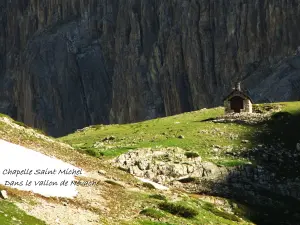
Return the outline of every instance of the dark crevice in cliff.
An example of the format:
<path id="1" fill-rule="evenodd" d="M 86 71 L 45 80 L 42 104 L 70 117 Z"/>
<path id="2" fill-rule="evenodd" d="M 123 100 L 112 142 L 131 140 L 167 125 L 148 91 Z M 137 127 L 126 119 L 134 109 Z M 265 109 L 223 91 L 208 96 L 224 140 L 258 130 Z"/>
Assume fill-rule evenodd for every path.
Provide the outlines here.
<path id="1" fill-rule="evenodd" d="M 188 74 L 184 73 L 183 75 L 182 73 L 182 84 L 180 96 L 181 96 L 181 102 L 183 106 L 182 108 L 183 112 L 187 112 L 193 110 L 194 108 L 192 101 L 190 84 Z M 180 34 L 180 40 L 181 50 L 180 48 L 181 54 L 182 64 L 184 69 L 185 69 L 186 72 L 186 66 L 185 57 L 183 49 L 182 34 Z"/>
<path id="2" fill-rule="evenodd" d="M 112 78 L 112 73 L 109 72 L 107 66 L 105 65 L 104 64 L 103 68 L 105 76 L 104 77 L 105 80 L 108 85 L 107 90 L 110 90 L 106 93 L 110 93 L 111 92 Z M 103 49 L 101 45 L 99 44 L 101 43 L 98 43 L 100 47 L 101 56 L 101 60 L 99 61 L 104 62 L 105 62 L 105 58 L 103 54 Z M 107 99 L 108 101 L 111 99 Z"/>
<path id="3" fill-rule="evenodd" d="M 129 45 L 130 41 L 131 27 L 130 23 L 128 26 L 127 24 L 127 27 L 125 31 L 125 44 L 128 45 Z"/>
<path id="4" fill-rule="evenodd" d="M 143 54 L 144 50 L 144 34 L 142 22 L 142 17 L 141 19 L 142 14 L 141 10 L 141 5 L 140 1 L 138 1 L 139 3 L 136 10 L 137 10 L 137 22 L 140 38 L 139 42 L 140 44 L 139 55 Z"/>
<path id="5" fill-rule="evenodd" d="M 234 51 L 234 62 L 235 72 L 237 75 L 238 76 L 237 80 L 240 79 L 240 74 L 237 74 L 239 71 L 239 65 L 238 61 L 239 51 L 239 35 L 241 24 L 241 3 L 239 4 L 240 8 L 236 11 L 238 11 L 239 16 L 236 17 L 235 26 L 235 37 L 236 45 Z"/>
<path id="6" fill-rule="evenodd" d="M 197 23 L 196 22 L 197 26 L 196 40 L 197 40 L 200 52 L 199 54 L 200 56 L 200 61 L 199 63 L 200 71 L 198 71 L 198 73 L 196 77 L 196 82 L 198 83 L 201 75 L 202 77 L 203 75 L 203 67 L 204 63 L 203 59 L 204 57 L 202 48 L 201 33 L 201 28 L 200 24 L 201 16 L 201 8 L 200 4 L 196 3 L 197 7 L 198 15 L 196 19 Z M 195 101 L 194 99 L 193 103 L 195 104 L 194 107 L 196 109 L 200 108 L 199 104 L 197 100 Z"/>
<path id="7" fill-rule="evenodd" d="M 246 6 L 245 19 L 244 32 L 242 33 L 245 38 L 245 49 L 248 53 L 249 49 L 249 45 L 248 47 L 249 39 L 248 41 L 247 31 L 249 28 L 248 29 L 249 25 L 248 24 L 249 4 L 245 4 Z"/>
<path id="8" fill-rule="evenodd" d="M 85 88 L 84 82 L 82 76 L 80 67 L 76 58 L 76 65 L 78 69 L 78 76 L 80 84 L 79 83 L 81 95 L 83 99 L 84 109 L 84 115 L 86 115 L 87 123 L 86 125 L 88 125 L 92 124 L 91 114 L 90 113 L 88 104 L 87 95 Z"/>
<path id="9" fill-rule="evenodd" d="M 191 103 L 189 95 L 189 84 L 188 79 L 186 74 L 181 74 L 181 81 L 179 81 L 180 83 L 180 96 L 179 94 L 181 104 L 181 108 L 182 112 L 188 112 L 192 110 Z"/>
<path id="10" fill-rule="evenodd" d="M 218 88 L 218 86 L 216 74 L 215 67 L 216 69 L 216 58 L 215 53 L 216 55 L 215 40 L 215 29 L 216 31 L 215 22 L 215 3 L 213 0 L 212 5 L 213 13 L 212 11 L 213 16 L 211 16 L 211 33 L 212 49 L 212 60 L 211 64 L 212 82 L 212 87 Z M 210 89 L 211 98 L 211 102 L 215 102 L 213 101 L 215 97 L 212 92 L 215 89 L 213 88 Z"/>
<path id="11" fill-rule="evenodd" d="M 158 4 L 156 1 L 153 8 L 155 9 L 153 10 L 155 14 L 153 19 L 154 21 L 155 26 L 153 26 L 154 29 L 152 30 L 153 34 L 159 34 L 160 28 L 159 13 L 159 9 Z M 157 38 L 158 40 L 158 35 Z"/>
<path id="12" fill-rule="evenodd" d="M 267 39 L 267 35 L 266 33 L 267 29 L 266 18 L 265 0 L 260 0 L 259 3 L 259 26 L 260 36 L 262 40 L 266 40 Z M 261 52 L 261 56 L 266 55 L 265 52 L 265 44 L 263 44 L 267 42 L 263 41 L 262 43 L 263 43 L 260 49 Z"/>

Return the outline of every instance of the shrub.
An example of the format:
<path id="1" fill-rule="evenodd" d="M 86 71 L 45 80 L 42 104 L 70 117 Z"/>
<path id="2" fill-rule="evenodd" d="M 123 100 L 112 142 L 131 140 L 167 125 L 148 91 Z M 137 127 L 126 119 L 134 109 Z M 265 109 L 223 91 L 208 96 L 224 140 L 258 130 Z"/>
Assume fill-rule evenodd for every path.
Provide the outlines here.
<path id="1" fill-rule="evenodd" d="M 156 209 L 152 208 L 148 208 L 143 210 L 139 213 L 156 219 L 160 219 L 160 218 L 164 217 L 164 213 L 163 213 L 160 211 Z"/>
<path id="2" fill-rule="evenodd" d="M 103 156 L 103 153 L 102 153 L 95 149 L 87 149 L 85 152 L 89 155 L 94 157 L 98 157 Z"/>
<path id="3" fill-rule="evenodd" d="M 166 199 L 167 198 L 163 195 L 159 194 L 153 194 L 155 195 L 151 195 L 148 197 L 152 198 L 165 201 Z"/>
<path id="4" fill-rule="evenodd" d="M 178 203 L 163 202 L 158 205 L 160 209 L 168 212 L 174 215 L 177 215 L 186 218 L 190 218 L 194 217 L 198 215 L 198 211 L 189 206 L 188 206 Z"/>
<path id="5" fill-rule="evenodd" d="M 186 152 L 185 155 L 187 158 L 194 158 L 199 157 L 199 154 L 194 152 Z"/>

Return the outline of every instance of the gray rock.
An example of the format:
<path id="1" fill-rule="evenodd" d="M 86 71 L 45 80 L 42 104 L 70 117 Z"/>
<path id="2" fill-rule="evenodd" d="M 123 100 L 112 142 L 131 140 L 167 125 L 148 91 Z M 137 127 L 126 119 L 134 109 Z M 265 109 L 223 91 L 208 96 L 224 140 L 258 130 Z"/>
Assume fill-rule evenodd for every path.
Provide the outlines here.
<path id="1" fill-rule="evenodd" d="M 140 170 L 145 170 L 149 169 L 150 165 L 150 164 L 148 160 L 143 160 L 145 161 L 140 161 L 138 162 L 138 166 Z"/>
<path id="2" fill-rule="evenodd" d="M 144 172 L 139 169 L 138 166 L 131 166 L 129 169 L 129 171 L 130 173 L 139 177 L 143 177 L 144 176 Z"/>
<path id="3" fill-rule="evenodd" d="M 220 168 L 216 165 L 210 162 L 204 162 L 202 163 L 203 171 L 203 176 L 209 176 L 214 177 L 220 174 Z"/>
<path id="4" fill-rule="evenodd" d="M 154 179 L 156 175 L 156 174 L 151 171 L 147 170 L 149 171 L 147 171 L 144 173 L 144 177 L 151 180 L 155 180 Z"/>
<path id="5" fill-rule="evenodd" d="M 195 171 L 195 167 L 192 165 L 188 165 L 187 168 L 187 173 L 190 174 L 194 172 Z"/>
<path id="6" fill-rule="evenodd" d="M 144 177 L 159 183 L 169 182 L 171 180 L 188 175 L 195 177 L 213 177 L 218 174 L 220 169 L 212 163 L 206 162 L 202 162 L 201 157 L 191 158 L 187 158 L 185 150 L 178 148 L 166 148 L 155 151 L 148 149 L 141 149 L 134 151 L 129 152 L 118 157 L 114 161 L 116 165 L 123 168 L 123 170 L 127 170 L 131 173 L 137 176 Z"/>
<path id="7" fill-rule="evenodd" d="M 172 165 L 172 177 L 178 177 L 183 176 L 189 173 L 187 171 L 187 167 L 186 165 L 178 164 L 174 164 L 176 165 Z"/>
<path id="8" fill-rule="evenodd" d="M 296 146 L 296 148 L 299 152 L 300 150 L 300 143 L 297 143 Z"/>

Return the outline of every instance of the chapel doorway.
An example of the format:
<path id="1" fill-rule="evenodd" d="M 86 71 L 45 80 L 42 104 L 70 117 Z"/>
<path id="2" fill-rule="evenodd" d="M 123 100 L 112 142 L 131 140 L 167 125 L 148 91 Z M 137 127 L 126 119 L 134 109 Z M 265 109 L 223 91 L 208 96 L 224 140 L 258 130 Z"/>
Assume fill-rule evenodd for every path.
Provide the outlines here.
<path id="1" fill-rule="evenodd" d="M 241 111 L 242 108 L 243 110 L 243 101 L 244 99 L 242 97 L 238 96 L 234 96 L 234 97 L 230 99 L 231 110 L 232 110 L 236 113 L 240 113 Z"/>

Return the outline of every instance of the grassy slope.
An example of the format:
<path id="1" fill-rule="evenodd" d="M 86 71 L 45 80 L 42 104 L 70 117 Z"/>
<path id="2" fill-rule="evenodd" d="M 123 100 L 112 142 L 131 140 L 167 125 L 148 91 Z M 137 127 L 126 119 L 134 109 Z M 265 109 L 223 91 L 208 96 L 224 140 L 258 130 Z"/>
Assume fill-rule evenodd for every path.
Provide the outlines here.
<path id="1" fill-rule="evenodd" d="M 256 126 L 233 124 L 220 124 L 203 121 L 223 114 L 223 107 L 198 111 L 132 124 L 104 126 L 100 125 L 92 126 L 81 131 L 58 139 L 71 145 L 74 150 L 55 142 L 39 138 L 30 133 L 15 129 L 0 121 L 0 138 L 38 150 L 48 155 L 53 155 L 60 159 L 70 162 L 87 170 L 94 170 L 103 169 L 108 172 L 107 176 L 112 177 L 124 183 L 131 188 L 126 188 L 111 184 L 103 183 L 103 193 L 107 201 L 107 205 L 111 210 L 107 216 L 104 212 L 101 218 L 111 217 L 109 224 L 113 221 L 117 224 L 184 224 L 237 224 L 234 218 L 232 219 L 228 213 L 221 211 L 221 213 L 216 210 L 202 204 L 202 201 L 181 193 L 177 194 L 178 197 L 174 199 L 174 193 L 165 193 L 167 201 L 179 200 L 190 206 L 199 213 L 194 219 L 188 219 L 177 216 L 158 208 L 160 200 L 149 197 L 159 191 L 142 188 L 137 181 L 123 172 L 112 168 L 104 161 L 133 149 L 144 147 L 162 147 L 174 146 L 183 148 L 189 151 L 197 152 L 206 160 L 229 166 L 245 163 L 248 159 L 232 157 L 225 154 L 216 154 L 212 149 L 213 144 L 225 147 L 231 146 L 235 149 L 254 146 L 258 143 L 262 143 L 262 139 L 255 139 L 257 133 L 269 128 L 264 125 Z M 297 136 L 279 132 L 283 124 L 278 122 L 270 125 L 277 136 L 282 137 L 285 142 L 294 142 Z M 282 112 L 288 112 L 292 114 L 298 113 L 300 106 L 300 102 L 283 103 Z M 19 213 L 17 208 L 13 208 L 4 212 L 15 218 Z M 147 208 L 154 209 L 147 215 L 139 215 L 140 211 Z M 104 137 L 115 136 L 114 140 L 103 142 Z M 98 158 L 80 154 L 86 152 L 97 156 L 104 155 Z M 263 137 L 268 142 L 272 142 L 273 136 Z M 241 143 L 245 139 L 252 140 L 248 143 Z M 288 129 L 293 133 L 298 129 Z M 264 105 L 260 105 L 256 108 L 264 108 Z M 95 144 L 104 146 L 96 148 Z M 137 186 L 139 191 L 133 191 Z M 185 138 L 178 138 L 181 134 Z M 246 224 L 245 221 L 238 224 Z"/>
<path id="2" fill-rule="evenodd" d="M 28 215 L 23 211 L 19 209 L 13 204 L 7 201 L 2 200 L 0 203 L 0 224 L 3 225 L 21 224 L 40 225 L 45 225 L 46 223 L 33 217 Z"/>
<path id="3" fill-rule="evenodd" d="M 113 157 L 132 149 L 144 147 L 158 147 L 156 146 L 170 147 L 175 146 L 200 153 L 202 157 L 211 157 L 209 149 L 212 145 L 228 146 L 229 145 L 237 146 L 240 141 L 233 141 L 228 137 L 232 134 L 238 134 L 242 137 L 247 135 L 251 131 L 250 127 L 234 125 L 215 124 L 201 121 L 224 114 L 223 113 L 223 107 L 200 111 L 192 112 L 169 117 L 152 120 L 139 123 L 121 125 L 97 126 L 92 126 L 85 131 L 72 134 L 60 139 L 70 144 L 76 148 L 84 150 L 99 152 L 109 157 Z M 97 142 L 108 136 L 113 136 L 117 137 L 115 141 L 108 143 L 109 147 L 97 148 L 92 146 Z M 209 133 L 201 133 L 201 130 L 205 130 Z M 177 137 L 181 135 L 185 137 L 182 139 Z M 225 134 L 220 133 L 225 131 Z"/>
<path id="4" fill-rule="evenodd" d="M 257 144 L 254 138 L 257 132 L 265 129 L 265 126 L 254 126 L 229 123 L 225 124 L 217 123 L 213 123 L 205 120 L 223 115 L 224 111 L 223 107 L 222 107 L 186 113 L 169 117 L 156 119 L 138 123 L 119 125 L 111 125 L 107 126 L 99 125 L 89 127 L 83 131 L 74 133 L 60 139 L 77 149 L 97 156 L 102 155 L 106 158 L 114 157 L 128 151 L 130 149 L 134 149 L 144 147 L 168 147 L 175 146 L 180 147 L 189 151 L 194 151 L 199 153 L 204 159 L 227 165 L 235 165 L 246 161 L 243 159 L 237 160 L 224 155 L 216 159 L 212 150 L 212 145 L 219 145 L 220 147 L 231 146 L 235 149 L 254 146 Z M 300 102 L 289 102 L 287 103 L 281 103 L 282 107 L 282 112 L 296 113 L 300 106 Z M 96 143 L 109 136 L 115 136 L 115 140 L 106 142 L 100 147 L 95 146 Z M 241 143 L 245 139 L 252 139 L 251 143 Z M 265 105 L 257 105 L 254 107 L 263 109 Z M 181 135 L 185 137 L 182 139 L 177 137 Z M 256 140 L 258 142 L 264 140 Z"/>
<path id="5" fill-rule="evenodd" d="M 88 171 L 105 170 L 107 179 L 115 179 L 124 186 L 116 185 L 112 182 L 102 182 L 100 187 L 102 198 L 106 201 L 102 203 L 110 210 L 105 212 L 100 210 L 99 214 L 102 224 L 114 224 L 145 224 L 174 224 L 236 224 L 228 213 L 222 212 L 222 216 L 218 215 L 213 211 L 203 208 L 200 200 L 190 197 L 183 193 L 179 192 L 175 194 L 173 191 L 164 193 L 167 202 L 180 201 L 183 208 L 187 206 L 198 212 L 198 215 L 194 218 L 185 218 L 178 216 L 172 214 L 159 208 L 159 203 L 164 201 L 150 197 L 161 192 L 144 187 L 141 183 L 125 172 L 112 168 L 106 161 L 82 154 L 52 138 L 46 137 L 41 138 L 35 130 L 25 127 L 18 123 L 19 128 L 14 127 L 16 123 L 8 117 L 10 123 L 1 121 L 4 115 L 0 115 L 0 134 L 0 138 L 41 152 L 47 155 L 54 156 L 59 159 L 70 162 L 74 165 L 79 166 Z M 0 224 L 12 224 L 16 218 L 19 224 L 44 224 L 44 222 L 28 215 L 13 204 L 15 202 L 24 202 L 29 205 L 36 204 L 36 198 L 40 198 L 40 196 L 20 191 L 2 186 L 0 186 L 1 190 L 7 190 L 9 197 L 9 201 L 2 200 L 0 210 Z M 97 211 L 97 208 L 91 208 L 87 202 L 78 201 L 76 199 L 68 203 L 87 210 Z M 158 218 L 154 215 L 144 215 L 139 213 L 146 208 L 151 208 L 159 212 L 162 216 Z M 58 198 L 46 200 L 59 204 L 62 204 L 67 200 Z M 241 221 L 241 225 L 250 223 Z M 183 209 L 179 209 L 179 213 Z"/>
<path id="6" fill-rule="evenodd" d="M 231 147 L 234 152 L 240 153 L 242 149 L 248 149 L 262 144 L 267 146 L 280 143 L 289 148 L 294 150 L 296 142 L 300 142 L 300 115 L 300 102 L 285 102 L 281 103 L 254 105 L 254 110 L 262 112 L 266 112 L 271 108 L 281 108 L 280 112 L 273 113 L 270 121 L 255 125 L 249 125 L 234 123 L 212 123 L 208 119 L 223 115 L 224 111 L 223 107 L 216 108 L 186 113 L 169 117 L 156 119 L 138 123 L 130 124 L 105 126 L 101 125 L 92 126 L 81 131 L 61 138 L 61 140 L 71 145 L 80 151 L 97 156 L 103 159 L 111 158 L 126 152 L 130 149 L 137 149 L 143 147 L 169 147 L 174 146 L 183 148 L 187 151 L 191 151 L 199 153 L 203 159 L 222 165 L 229 166 L 240 165 L 246 163 L 250 163 L 254 164 L 260 161 L 259 157 L 250 159 L 239 154 L 226 154 L 222 151 L 217 153 L 212 150 L 213 146 L 217 145 L 224 149 Z M 290 169 L 281 168 L 280 171 L 283 172 L 283 176 L 294 176 Z M 198 224 L 208 224 L 208 221 L 203 221 L 204 216 L 200 216 L 197 221 L 202 221 Z M 102 141 L 104 138 L 113 136 L 116 138 L 110 141 Z M 213 221 L 213 224 L 224 224 L 221 222 Z M 247 143 L 242 140 L 249 140 Z M 179 138 L 179 136 L 184 136 L 184 138 Z"/>

